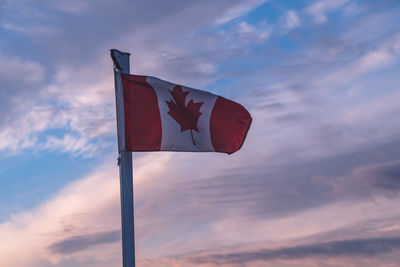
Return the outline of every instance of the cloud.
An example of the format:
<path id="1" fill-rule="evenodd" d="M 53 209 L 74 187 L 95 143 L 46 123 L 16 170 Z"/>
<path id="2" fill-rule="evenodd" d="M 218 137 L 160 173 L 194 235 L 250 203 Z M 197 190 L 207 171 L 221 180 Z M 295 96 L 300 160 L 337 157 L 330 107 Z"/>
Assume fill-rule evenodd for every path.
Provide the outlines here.
<path id="1" fill-rule="evenodd" d="M 243 16 L 247 14 L 252 10 L 268 1 L 266 0 L 244 0 L 239 3 L 235 5 L 234 5 L 225 11 L 224 12 L 220 17 L 216 19 L 216 23 L 219 24 L 223 24 L 233 20 L 236 18 Z"/>
<path id="2" fill-rule="evenodd" d="M 245 264 L 252 261 L 262 260 L 267 261 L 279 259 L 286 260 L 320 257 L 356 256 L 373 257 L 379 254 L 400 250 L 400 237 L 394 237 L 392 238 L 372 238 L 366 239 L 344 240 L 322 243 L 277 249 L 273 250 L 266 249 L 255 251 L 240 251 L 235 253 L 211 255 L 203 255 L 199 257 L 194 257 L 190 260 L 195 264 L 204 263 L 227 264 Z"/>
<path id="3" fill-rule="evenodd" d="M 21 83 L 25 85 L 33 83 L 38 83 L 43 81 L 44 77 L 45 71 L 43 66 L 37 62 L 29 60 L 24 60 L 19 57 L 6 55 L 0 51 L 0 78 L 4 87 L 2 90 L 10 91 L 12 89 L 9 87 L 15 87 L 15 82 Z"/>
<path id="4" fill-rule="evenodd" d="M 55 33 L 55 29 L 48 26 L 43 26 L 27 25 L 21 26 L 23 25 L 16 25 L 9 22 L 2 24 L 2 28 L 27 35 L 37 36 Z"/>
<path id="5" fill-rule="evenodd" d="M 388 66 L 396 60 L 396 58 L 400 53 L 400 34 L 395 34 L 380 47 L 375 50 L 371 51 L 366 54 L 362 56 L 356 64 L 356 68 L 355 68 L 358 73 L 364 73 L 384 67 Z"/>
<path id="6" fill-rule="evenodd" d="M 29 10 L 29 5 L 30 5 L 34 2 L 35 2 L 42 5 L 49 6 L 58 10 L 65 12 L 76 14 L 78 14 L 82 12 L 86 9 L 90 2 L 93 2 L 90 0 L 86 0 L 80 1 L 74 0 L 70 1 L 62 0 L 56 2 L 47 0 L 41 0 L 37 1 L 27 0 L 18 1 L 8 0 L 7 3 L 6 7 L 9 6 L 20 4 L 25 5 Z"/>
<path id="7" fill-rule="evenodd" d="M 94 1 L 86 0 L 71 0 L 73 1 L 67 0 L 62 0 L 55 2 L 54 1 L 42 0 L 45 3 L 59 10 L 70 13 L 74 14 L 78 14 L 82 13 L 87 10 L 90 5 L 93 5 Z"/>
<path id="8" fill-rule="evenodd" d="M 317 79 L 316 83 L 318 86 L 331 87 L 339 85 L 347 84 L 365 74 L 384 69 L 394 64 L 399 61 L 400 48 L 399 44 L 400 36 L 398 32 L 389 32 L 384 38 L 372 40 L 356 40 L 352 38 L 349 40 L 347 45 L 350 50 L 352 46 L 357 45 L 364 46 L 367 42 L 375 44 L 371 48 L 359 51 L 356 57 L 343 58 L 344 62 L 338 66 L 333 66 L 328 73 Z M 344 51 L 335 51 L 337 52 L 331 56 L 341 57 L 345 56 Z M 365 29 L 359 28 L 360 32 Z M 356 34 L 353 30 L 349 32 Z M 345 38 L 350 38 L 346 36 Z"/>
<path id="9" fill-rule="evenodd" d="M 319 23 L 324 23 L 327 19 L 327 13 L 331 12 L 344 5 L 348 3 L 351 0 L 322 0 L 314 3 L 307 7 L 306 12 L 312 16 L 313 16 L 315 21 Z"/>
<path id="10" fill-rule="evenodd" d="M 69 134 L 65 134 L 62 139 L 58 139 L 58 138 L 52 136 L 48 137 L 46 142 L 43 146 L 44 149 L 54 150 L 58 150 L 58 149 L 65 152 L 73 153 L 77 155 L 84 154 L 82 155 L 88 156 L 92 156 L 93 154 L 96 150 L 96 146 L 90 143 L 90 141 L 85 138 L 81 137 L 79 138 L 73 136 Z"/>
<path id="11" fill-rule="evenodd" d="M 46 102 L 54 103 L 57 113 L 54 117 L 55 123 L 63 127 L 68 125 L 70 130 L 79 134 L 86 138 L 91 139 L 101 136 L 109 136 L 113 134 L 115 117 L 115 107 L 113 73 L 107 67 L 111 62 L 106 57 L 102 57 L 101 60 L 75 69 L 65 68 L 61 68 L 56 74 L 56 78 L 54 83 L 49 85 L 42 93 Z"/>
<path id="12" fill-rule="evenodd" d="M 225 220 L 220 229 L 225 234 L 222 238 L 228 241 L 224 244 L 207 241 L 207 247 L 192 251 L 160 258 L 144 260 L 142 257 L 139 262 L 144 265 L 159 266 L 248 266 L 349 266 L 356 265 L 371 266 L 389 266 L 398 261 L 399 241 L 399 233 L 398 216 L 391 218 L 382 218 L 376 219 L 376 215 L 369 217 L 375 219 L 365 220 L 365 213 L 359 209 L 367 209 L 374 214 L 383 208 L 363 205 L 356 207 L 344 204 L 332 209 L 333 205 L 323 210 L 317 210 L 281 220 L 271 222 L 267 220 L 262 223 L 254 220 L 245 224 L 236 220 L 237 229 L 231 227 L 236 222 L 233 218 Z M 328 218 L 330 213 L 332 219 L 319 217 L 323 212 Z M 259 240 L 253 242 L 252 236 L 258 234 Z M 328 230 L 336 221 L 336 226 L 332 232 Z M 352 223 L 345 222 L 341 219 L 349 219 L 352 217 Z M 237 242 L 242 240 L 245 235 L 247 242 Z M 342 212 L 340 216 L 331 213 Z M 396 206 L 394 201 L 392 207 Z M 214 235 L 219 235 L 215 231 Z M 319 225 L 324 223 L 328 225 Z"/>
<path id="13" fill-rule="evenodd" d="M 214 175 L 207 179 L 188 181 L 179 186 L 184 190 L 176 194 L 172 199 L 187 199 L 188 203 L 202 198 L 202 202 L 196 205 L 199 209 L 213 211 L 215 206 L 223 209 L 225 213 L 236 212 L 249 216 L 272 218 L 278 218 L 283 217 L 319 207 L 342 201 L 348 201 L 357 203 L 380 196 L 397 196 L 396 178 L 386 177 L 380 173 L 365 175 L 353 174 L 360 172 L 358 168 L 373 168 L 371 167 L 359 167 L 367 164 L 363 161 L 352 159 L 352 157 L 360 157 L 365 153 L 374 153 L 375 147 L 367 150 L 360 150 L 338 156 L 331 156 L 324 159 L 314 159 L 303 162 L 291 163 L 290 158 L 280 164 L 275 162 L 264 163 L 264 167 L 255 162 L 253 167 L 243 168 L 238 163 L 238 170 L 224 169 L 225 175 Z M 392 184 L 392 189 L 380 188 L 385 184 Z M 386 156 L 389 160 L 393 157 L 399 157 L 398 153 Z M 280 157 L 289 157 L 282 153 Z M 282 170 L 282 166 L 286 166 L 287 170 Z M 260 157 L 260 161 L 266 158 Z M 396 165 L 390 168 L 396 169 Z M 219 214 L 221 211 L 214 210 Z M 381 187 L 376 186 L 381 183 Z"/>
<path id="14" fill-rule="evenodd" d="M 48 248 L 52 253 L 57 254 L 64 254 L 66 255 L 86 250 L 90 247 L 95 246 L 102 244 L 113 243 L 121 240 L 121 233 L 120 229 L 115 231 L 109 231 L 87 235 L 82 235 L 70 237 L 60 241 L 58 241 L 50 245 Z"/>
<path id="15" fill-rule="evenodd" d="M 120 265 L 121 257 L 120 232 L 120 205 L 118 173 L 118 168 L 114 157 L 108 156 L 106 162 L 84 177 L 71 183 L 35 208 L 10 215 L 9 219 L 0 223 L 0 266 L 32 267 L 41 266 L 108 266 Z M 146 183 L 153 181 L 157 177 L 161 177 L 168 159 L 166 155 L 157 156 L 148 154 L 141 157 L 135 157 L 135 188 L 146 188 Z M 145 219 L 141 219 L 139 215 L 135 225 L 139 233 L 137 239 L 139 243 L 143 242 L 143 234 L 148 235 L 157 230 L 153 224 L 150 232 L 146 232 L 146 224 L 152 224 Z M 139 198 L 136 204 L 139 211 L 145 198 Z M 145 190 L 145 194 L 152 195 L 155 200 L 153 193 Z M 139 256 L 143 249 L 139 246 Z"/>
<path id="16" fill-rule="evenodd" d="M 358 191 L 360 194 L 364 194 L 369 191 L 367 189 L 369 186 L 369 190 L 373 190 L 376 194 L 378 192 L 388 197 L 393 198 L 397 197 L 399 195 L 400 187 L 400 160 L 395 160 L 397 161 L 393 161 L 377 164 L 373 164 L 357 168 L 352 172 L 351 183 L 353 183 L 352 189 L 351 189 L 354 193 Z"/>
<path id="17" fill-rule="evenodd" d="M 12 152 L 16 152 L 20 151 L 25 148 L 30 148 L 36 145 L 38 140 L 36 134 L 42 132 L 48 128 L 51 123 L 51 119 L 54 111 L 50 108 L 42 107 L 34 107 L 29 111 L 23 110 L 23 116 L 18 117 L 17 119 L 11 118 L 6 118 L 5 121 L 9 123 L 5 123 L 2 128 L 1 126 L 0 133 L 0 150 L 7 150 Z M 30 104 L 28 101 L 24 104 Z M 30 109 L 30 105 L 28 106 Z"/>
<path id="18" fill-rule="evenodd" d="M 301 24 L 301 22 L 299 16 L 298 16 L 296 11 L 292 10 L 290 10 L 286 12 L 285 19 L 284 28 L 288 29 L 292 29 L 300 26 Z"/>
<path id="19" fill-rule="evenodd" d="M 96 249 L 104 250 L 104 256 L 118 255 L 119 246 L 113 246 L 111 242 L 115 233 L 107 234 L 106 232 L 113 231 L 119 228 L 119 204 L 117 174 L 116 170 L 102 167 L 98 171 L 91 174 L 85 179 L 72 183 L 53 197 L 34 209 L 12 215 L 10 220 L 0 224 L 0 237 L 3 241 L 0 245 L 0 266 L 42 266 L 46 263 L 58 264 L 64 259 L 72 258 L 84 260 L 88 257 L 100 258 L 96 254 Z M 81 250 L 68 249 L 68 245 L 78 240 L 81 241 Z"/>
<path id="20" fill-rule="evenodd" d="M 41 88 L 33 97 L 22 102 L 19 100 L 14 103 L 12 112 L 4 114 L 4 123 L 0 130 L 0 150 L 7 150 L 15 153 L 28 148 L 39 150 L 47 149 L 68 152 L 78 155 L 82 154 L 86 156 L 93 155 L 94 151 L 107 145 L 105 140 L 114 134 L 115 126 L 115 110 L 113 86 L 113 76 L 112 71 L 107 71 L 106 64 L 111 62 L 101 62 L 80 67 L 73 70 L 66 68 L 60 68 L 56 73 L 54 82 Z M 46 135 L 46 130 L 63 129 L 64 133 L 60 136 Z M 96 139 L 103 137 L 102 144 L 96 144 Z M 18 95 L 21 99 L 23 96 Z"/>
<path id="21" fill-rule="evenodd" d="M 245 22 L 240 22 L 235 29 L 241 40 L 241 43 L 254 43 L 258 41 L 265 41 L 268 39 L 272 32 L 272 30 L 270 26 L 266 25 L 266 23 L 262 23 L 262 24 L 256 27 L 249 24 Z"/>

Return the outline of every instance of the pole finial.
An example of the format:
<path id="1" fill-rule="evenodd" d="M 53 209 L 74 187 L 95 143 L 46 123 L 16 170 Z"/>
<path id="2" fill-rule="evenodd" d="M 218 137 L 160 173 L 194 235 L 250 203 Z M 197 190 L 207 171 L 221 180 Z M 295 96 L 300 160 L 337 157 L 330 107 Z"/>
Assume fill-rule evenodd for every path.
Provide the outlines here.
<path id="1" fill-rule="evenodd" d="M 130 73 L 129 58 L 129 57 L 131 54 L 127 52 L 123 52 L 119 50 L 115 49 L 111 49 L 110 51 L 111 57 L 113 61 L 114 65 L 114 68 L 123 73 Z"/>

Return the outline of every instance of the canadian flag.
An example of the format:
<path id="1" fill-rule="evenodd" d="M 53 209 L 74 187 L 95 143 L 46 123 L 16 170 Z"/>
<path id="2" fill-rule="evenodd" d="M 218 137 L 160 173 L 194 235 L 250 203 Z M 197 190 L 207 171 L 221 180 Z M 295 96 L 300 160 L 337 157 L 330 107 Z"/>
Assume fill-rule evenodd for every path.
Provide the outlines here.
<path id="1" fill-rule="evenodd" d="M 121 74 L 121 81 L 123 90 L 125 151 L 209 151 L 222 152 L 230 154 L 240 149 L 244 141 L 252 120 L 250 114 L 242 105 L 222 97 L 207 92 L 178 85 L 148 76 Z"/>

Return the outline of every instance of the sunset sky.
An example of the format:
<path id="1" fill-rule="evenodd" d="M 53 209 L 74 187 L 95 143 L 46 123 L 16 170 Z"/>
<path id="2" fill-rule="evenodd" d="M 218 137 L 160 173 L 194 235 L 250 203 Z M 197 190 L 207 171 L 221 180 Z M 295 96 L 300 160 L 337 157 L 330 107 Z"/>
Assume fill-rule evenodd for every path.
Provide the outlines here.
<path id="1" fill-rule="evenodd" d="M 113 68 L 109 49 L 114 48 L 131 53 L 131 73 L 155 76 L 171 82 L 209 91 L 241 103 L 252 114 L 253 122 L 242 149 L 231 155 L 219 153 L 179 153 L 167 152 L 133 153 L 137 266 L 194 267 L 232 266 L 236 267 L 373 266 L 399 266 L 400 258 L 400 1 L 396 0 L 169 0 L 165 1 L 149 0 L 0 0 L 0 267 L 100 267 L 121 266 L 121 229 Z"/>

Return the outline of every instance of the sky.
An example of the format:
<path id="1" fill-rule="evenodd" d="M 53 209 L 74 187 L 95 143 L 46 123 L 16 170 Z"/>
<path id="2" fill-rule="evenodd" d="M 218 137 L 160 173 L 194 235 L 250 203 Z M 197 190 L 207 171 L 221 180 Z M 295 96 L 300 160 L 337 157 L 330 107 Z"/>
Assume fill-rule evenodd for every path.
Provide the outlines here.
<path id="1" fill-rule="evenodd" d="M 113 68 L 109 50 L 114 48 L 131 53 L 131 73 L 154 76 L 175 83 L 212 92 L 243 104 L 254 118 L 242 149 L 231 155 L 212 153 L 137 152 L 133 154 L 135 206 L 136 266 L 195 267 L 231 266 L 235 267 L 278 266 L 396 266 L 400 260 L 400 45 L 400 2 L 396 0 L 197 0 L 137 1 L 117 0 L 0 0 L 0 266 L 15 267 L 98 267 L 121 266 L 121 229 Z"/>

